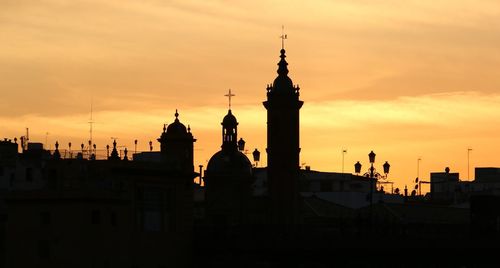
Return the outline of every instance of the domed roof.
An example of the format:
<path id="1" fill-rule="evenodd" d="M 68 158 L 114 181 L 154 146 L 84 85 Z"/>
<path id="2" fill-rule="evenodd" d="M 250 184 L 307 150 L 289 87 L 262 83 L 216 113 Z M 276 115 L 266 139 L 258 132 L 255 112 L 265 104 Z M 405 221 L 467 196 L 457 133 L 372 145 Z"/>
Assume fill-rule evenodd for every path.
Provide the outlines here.
<path id="1" fill-rule="evenodd" d="M 281 91 L 281 89 L 292 89 L 293 91 L 293 83 L 291 79 L 287 76 L 277 76 L 273 83 L 273 87 L 278 90 Z"/>
<path id="2" fill-rule="evenodd" d="M 231 110 L 228 110 L 228 114 L 223 118 L 222 125 L 225 126 L 236 126 L 238 124 L 237 121 L 236 117 L 232 114 Z"/>
<path id="3" fill-rule="evenodd" d="M 287 66 L 288 64 L 285 59 L 286 58 L 285 51 L 284 49 L 281 49 L 280 53 L 281 53 L 280 57 L 281 59 L 279 63 L 278 64 L 279 67 L 277 71 L 278 75 L 276 78 L 273 83 L 273 87 L 275 91 L 279 93 L 290 92 L 292 93 L 296 91 L 295 90 L 293 86 L 293 83 L 290 77 L 288 77 L 288 73 L 289 73 Z"/>
<path id="4" fill-rule="evenodd" d="M 178 120 L 179 113 L 178 115 L 177 109 L 175 115 L 176 118 L 174 122 L 167 127 L 166 132 L 168 135 L 173 134 L 186 134 L 187 132 L 187 130 L 184 124 L 180 123 L 179 118 Z"/>
<path id="5" fill-rule="evenodd" d="M 167 130 L 167 134 L 186 134 L 187 132 L 185 125 L 181 124 L 177 118 L 172 124 L 168 125 Z"/>
<path id="6" fill-rule="evenodd" d="M 209 161 L 207 167 L 207 171 L 209 175 L 228 175 L 238 177 L 247 177 L 252 175 L 252 165 L 249 159 L 244 154 L 239 151 L 234 151 L 226 152 L 221 150 L 213 155 Z"/>

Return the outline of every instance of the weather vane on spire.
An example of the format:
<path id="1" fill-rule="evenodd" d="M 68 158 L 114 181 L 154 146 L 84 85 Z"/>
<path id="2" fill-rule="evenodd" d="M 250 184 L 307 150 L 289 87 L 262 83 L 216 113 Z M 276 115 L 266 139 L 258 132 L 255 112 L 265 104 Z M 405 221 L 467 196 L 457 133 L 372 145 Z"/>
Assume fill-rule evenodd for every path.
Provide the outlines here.
<path id="1" fill-rule="evenodd" d="M 282 35 L 280 37 L 282 40 L 282 49 L 284 49 L 284 40 L 287 39 L 287 36 L 284 32 L 284 25 L 282 25 Z"/>
<path id="2" fill-rule="evenodd" d="M 229 109 L 231 109 L 231 99 L 234 95 L 235 97 L 235 95 L 231 93 L 231 89 L 229 89 L 228 94 L 223 95 L 227 97 L 228 97 L 229 105 Z"/>

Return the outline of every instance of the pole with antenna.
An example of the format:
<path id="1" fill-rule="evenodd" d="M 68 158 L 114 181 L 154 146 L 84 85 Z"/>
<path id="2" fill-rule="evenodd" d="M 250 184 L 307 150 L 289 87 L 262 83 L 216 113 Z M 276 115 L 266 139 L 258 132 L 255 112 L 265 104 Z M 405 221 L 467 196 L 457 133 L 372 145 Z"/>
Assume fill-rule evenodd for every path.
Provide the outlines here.
<path id="1" fill-rule="evenodd" d="M 417 178 L 419 178 L 419 173 L 420 161 L 423 160 L 419 157 L 417 160 Z"/>
<path id="2" fill-rule="evenodd" d="M 470 153 L 473 149 L 469 147 L 468 149 L 467 147 L 467 170 L 468 172 L 467 181 L 470 181 Z"/>
<path id="3" fill-rule="evenodd" d="M 48 138 L 49 132 L 44 133 L 46 134 L 45 137 L 45 148 L 48 149 L 49 149 L 48 142 Z"/>
<path id="4" fill-rule="evenodd" d="M 280 37 L 282 40 L 282 48 L 284 51 L 284 40 L 287 39 L 287 36 L 284 32 L 284 25 L 282 25 L 282 35 Z"/>
<path id="5" fill-rule="evenodd" d="M 419 173 L 420 161 L 422 160 L 420 156 L 417 160 L 417 178 L 419 185 L 418 192 L 419 190 L 419 195 L 421 195 L 421 189 L 420 184 L 421 186 L 420 181 L 421 181 L 419 177 Z"/>
<path id="6" fill-rule="evenodd" d="M 345 154 L 347 153 L 347 149 L 342 149 L 342 173 L 344 173 L 344 162 Z"/>
<path id="7" fill-rule="evenodd" d="M 90 115 L 89 126 L 90 127 L 89 132 L 89 148 L 90 148 L 93 142 L 93 122 L 94 124 L 93 117 L 93 98 L 91 97 Z"/>

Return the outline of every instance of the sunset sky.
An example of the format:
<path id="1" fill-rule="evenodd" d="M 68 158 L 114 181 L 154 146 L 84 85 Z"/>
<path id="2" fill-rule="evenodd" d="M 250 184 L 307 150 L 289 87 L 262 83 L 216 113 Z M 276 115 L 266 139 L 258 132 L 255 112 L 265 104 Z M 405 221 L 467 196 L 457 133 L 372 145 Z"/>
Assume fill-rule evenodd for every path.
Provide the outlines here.
<path id="1" fill-rule="evenodd" d="M 420 177 L 427 180 L 431 171 L 442 171 L 448 166 L 467 180 L 467 148 L 472 148 L 470 155 L 471 178 L 475 166 L 500 166 L 500 1 L 431 0 L 244 1 L 88 0 L 2 0 L 0 4 L 0 137 L 20 137 L 29 126 L 31 141 L 49 142 L 52 149 L 56 139 L 65 149 L 69 141 L 76 145 L 89 140 L 89 122 L 91 99 L 93 103 L 94 141 L 101 150 L 117 136 L 119 145 L 133 149 L 133 139 L 139 139 L 139 150 L 147 150 L 149 140 L 154 140 L 154 150 L 159 150 L 158 138 L 164 124 L 173 122 L 175 109 L 179 109 L 181 123 L 189 124 L 195 137 L 195 166 L 205 163 L 221 146 L 220 123 L 227 110 L 227 100 L 224 96 L 230 87 L 235 95 L 232 109 L 239 121 L 239 136 L 245 138 L 250 153 L 257 147 L 261 152 L 265 166 L 266 128 L 266 112 L 262 104 L 266 97 L 266 85 L 274 80 L 279 59 L 281 26 L 285 24 L 287 58 L 291 79 L 301 87 L 301 98 L 305 103 L 301 111 L 301 162 L 315 170 L 340 172 L 342 168 L 342 149 L 346 149 L 345 170 L 353 173 L 353 164 L 359 160 L 368 169 L 368 153 L 373 149 L 377 154 L 377 170 L 387 160 L 391 165 L 390 177 L 398 187 L 411 186 L 417 174 L 417 159 L 421 158 Z"/>

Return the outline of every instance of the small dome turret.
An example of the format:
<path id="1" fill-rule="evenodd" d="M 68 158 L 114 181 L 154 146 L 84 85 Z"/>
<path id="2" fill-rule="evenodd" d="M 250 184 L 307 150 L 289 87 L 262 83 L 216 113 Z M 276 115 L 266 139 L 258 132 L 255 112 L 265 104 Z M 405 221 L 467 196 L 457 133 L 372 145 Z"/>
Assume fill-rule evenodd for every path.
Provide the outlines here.
<path id="1" fill-rule="evenodd" d="M 232 114 L 231 110 L 228 110 L 228 114 L 223 118 L 222 125 L 225 127 L 236 127 L 238 125 L 236 117 Z"/>
<path id="2" fill-rule="evenodd" d="M 177 170 L 191 171 L 194 169 L 193 162 L 193 144 L 196 140 L 191 132 L 190 127 L 186 128 L 186 126 L 179 121 L 179 114 L 176 109 L 174 122 L 167 126 L 164 125 L 162 135 L 157 139 L 160 143 L 160 150 L 162 161 L 166 164 L 167 168 Z"/>
<path id="3" fill-rule="evenodd" d="M 179 114 L 177 110 L 176 110 L 174 122 L 167 127 L 166 132 L 168 135 L 173 134 L 180 134 L 178 135 L 186 134 L 187 132 L 187 130 L 184 124 L 181 123 L 178 118 Z"/>

